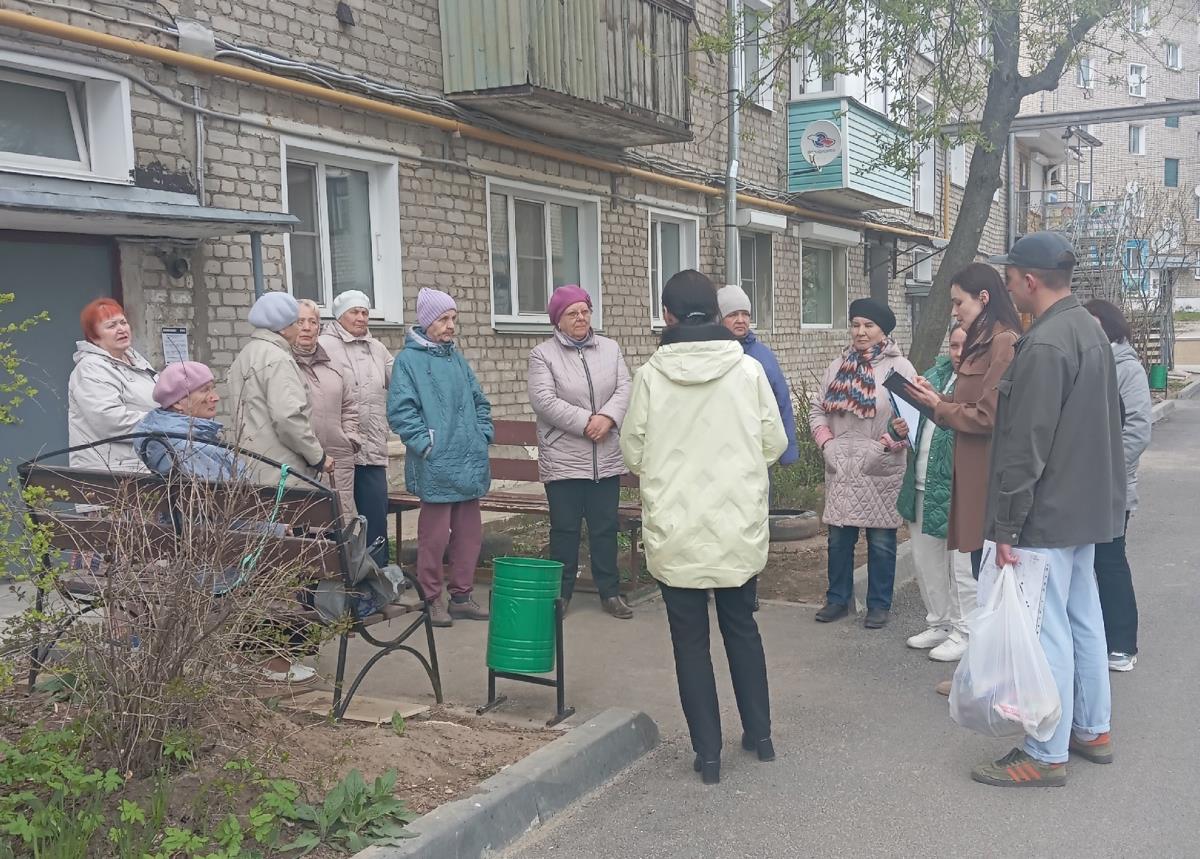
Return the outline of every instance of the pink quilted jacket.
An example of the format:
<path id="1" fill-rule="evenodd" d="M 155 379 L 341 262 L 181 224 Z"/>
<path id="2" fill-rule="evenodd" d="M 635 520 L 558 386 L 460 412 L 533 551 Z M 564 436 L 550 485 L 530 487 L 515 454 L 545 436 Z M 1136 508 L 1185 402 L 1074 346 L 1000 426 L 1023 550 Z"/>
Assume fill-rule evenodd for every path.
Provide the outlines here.
<path id="1" fill-rule="evenodd" d="M 832 525 L 878 528 L 898 528 L 902 523 L 896 504 L 906 465 L 906 447 L 898 446 L 889 451 L 881 441 L 893 416 L 890 399 L 881 383 L 891 369 L 912 380 L 918 373 L 895 344 L 889 344 L 874 365 L 876 384 L 876 416 L 872 419 L 865 419 L 845 412 L 825 413 L 822 408 L 823 395 L 835 377 L 842 361 L 842 357 L 835 358 L 825 372 L 819 393 L 810 410 L 810 428 L 816 438 L 832 431 L 833 437 L 824 447 L 826 492 L 823 522 Z"/>

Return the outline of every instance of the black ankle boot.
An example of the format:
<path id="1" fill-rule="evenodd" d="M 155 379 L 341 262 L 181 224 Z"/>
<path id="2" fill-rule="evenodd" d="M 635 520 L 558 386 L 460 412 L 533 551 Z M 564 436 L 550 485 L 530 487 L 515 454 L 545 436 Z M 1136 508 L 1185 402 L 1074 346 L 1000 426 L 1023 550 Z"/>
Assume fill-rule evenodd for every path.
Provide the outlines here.
<path id="1" fill-rule="evenodd" d="M 720 780 L 720 760 L 704 761 L 698 753 L 694 760 L 693 768 L 695 772 L 701 773 L 703 784 L 717 784 Z"/>
<path id="2" fill-rule="evenodd" d="M 770 737 L 755 741 L 746 734 L 743 734 L 741 744 L 743 749 L 747 751 L 755 751 L 760 762 L 769 762 L 775 760 L 775 753 L 772 741 Z"/>

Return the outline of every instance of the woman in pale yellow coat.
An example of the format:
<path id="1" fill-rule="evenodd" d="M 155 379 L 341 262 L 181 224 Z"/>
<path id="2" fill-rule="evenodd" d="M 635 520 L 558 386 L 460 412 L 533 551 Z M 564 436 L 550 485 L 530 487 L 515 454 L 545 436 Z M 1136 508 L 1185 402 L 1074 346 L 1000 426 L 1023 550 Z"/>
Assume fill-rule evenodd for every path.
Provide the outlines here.
<path id="1" fill-rule="evenodd" d="M 788 441 L 773 392 L 761 364 L 745 354 L 733 334 L 721 325 L 715 290 L 706 276 L 692 269 L 673 276 L 664 288 L 662 299 L 669 325 L 662 335 L 662 345 L 636 375 L 621 437 L 621 448 L 628 468 L 640 477 L 644 537 L 649 571 L 660 583 L 670 627 L 681 700 L 696 756 L 694 767 L 708 785 L 719 782 L 721 739 L 720 716 L 709 644 L 708 590 L 712 589 L 743 729 L 742 746 L 763 761 L 774 760 L 765 657 L 753 611 L 755 599 L 754 579 L 766 564 L 768 547 L 768 468 L 786 450 Z"/>

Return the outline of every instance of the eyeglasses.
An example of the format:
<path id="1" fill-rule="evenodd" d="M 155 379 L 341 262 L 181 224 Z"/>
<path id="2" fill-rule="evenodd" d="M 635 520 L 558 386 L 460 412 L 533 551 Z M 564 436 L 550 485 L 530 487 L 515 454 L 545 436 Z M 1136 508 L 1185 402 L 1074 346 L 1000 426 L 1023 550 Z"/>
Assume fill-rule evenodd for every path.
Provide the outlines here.
<path id="1" fill-rule="evenodd" d="M 572 321 L 582 319 L 589 318 L 592 314 L 591 309 L 582 309 L 584 310 L 572 311 L 565 314 L 564 315 L 567 319 Z"/>

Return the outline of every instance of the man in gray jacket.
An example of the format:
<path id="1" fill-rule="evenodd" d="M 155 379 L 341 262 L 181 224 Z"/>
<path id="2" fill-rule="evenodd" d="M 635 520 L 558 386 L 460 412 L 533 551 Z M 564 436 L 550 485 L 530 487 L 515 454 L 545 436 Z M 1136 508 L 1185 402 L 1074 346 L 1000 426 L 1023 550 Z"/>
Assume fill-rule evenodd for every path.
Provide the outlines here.
<path id="1" fill-rule="evenodd" d="M 1111 703 L 1105 635 L 1094 569 L 1094 544 L 1109 542 L 1125 531 L 1125 470 L 1120 429 L 1120 410 L 1115 367 L 1107 338 L 1070 291 L 1076 258 L 1071 244 L 1059 233 L 1037 232 L 1017 240 L 1008 254 L 989 260 L 1006 266 L 1006 285 L 1018 309 L 1037 319 L 1016 345 L 1015 357 L 998 384 L 999 394 L 991 459 L 985 534 L 997 543 L 997 563 L 1013 563 L 1015 545 L 1048 557 L 1049 574 L 1040 639 L 1061 697 L 1062 717 L 1055 734 L 1046 743 L 1030 738 L 1003 758 L 974 768 L 972 779 L 997 786 L 1059 786 L 1065 784 L 1068 751 L 1096 763 L 1110 763 L 1113 757 L 1110 730 Z"/>

